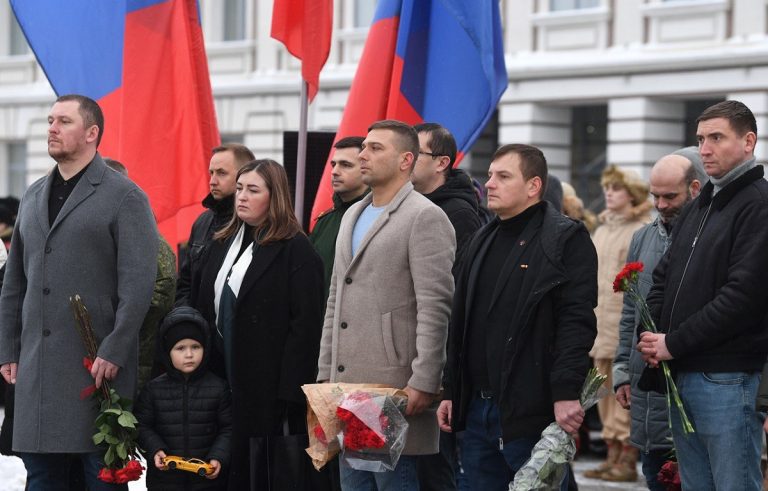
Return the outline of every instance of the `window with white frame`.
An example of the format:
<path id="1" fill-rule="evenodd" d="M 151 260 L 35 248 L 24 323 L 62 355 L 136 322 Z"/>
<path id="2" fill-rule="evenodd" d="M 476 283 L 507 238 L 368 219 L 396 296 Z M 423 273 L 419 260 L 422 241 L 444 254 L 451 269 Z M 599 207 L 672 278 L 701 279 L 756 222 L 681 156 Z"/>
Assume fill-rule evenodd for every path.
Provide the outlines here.
<path id="1" fill-rule="evenodd" d="M 23 141 L 12 141 L 5 144 L 6 147 L 7 195 L 18 197 L 22 196 L 27 187 L 27 167 L 26 163 L 27 157 L 27 144 Z"/>
<path id="2" fill-rule="evenodd" d="M 23 55 L 29 53 L 29 47 L 25 37 L 21 28 L 12 12 L 9 14 L 10 19 L 9 40 L 9 54 L 13 56 L 16 55 Z"/>
<path id="3" fill-rule="evenodd" d="M 376 0 L 354 0 L 354 27 L 361 28 L 368 28 L 372 22 L 374 16 L 376 5 Z"/>
<path id="4" fill-rule="evenodd" d="M 550 0 L 550 11 L 554 11 L 573 10 L 579 9 L 592 8 L 600 6 L 600 0 Z"/>
<path id="5" fill-rule="evenodd" d="M 230 41 L 243 40 L 246 36 L 246 0 L 224 0 L 223 33 L 223 41 Z"/>

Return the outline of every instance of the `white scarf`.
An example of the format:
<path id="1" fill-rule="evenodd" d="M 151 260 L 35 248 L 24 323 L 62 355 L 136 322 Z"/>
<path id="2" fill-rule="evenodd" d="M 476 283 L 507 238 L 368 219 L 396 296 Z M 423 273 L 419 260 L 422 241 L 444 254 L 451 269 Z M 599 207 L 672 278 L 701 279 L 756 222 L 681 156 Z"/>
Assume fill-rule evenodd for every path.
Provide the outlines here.
<path id="1" fill-rule="evenodd" d="M 224 285 L 228 283 L 234 294 L 237 298 L 243 280 L 252 260 L 253 254 L 253 243 L 247 248 L 238 259 L 237 256 L 241 248 L 244 236 L 245 227 L 241 226 L 228 250 L 223 263 L 218 272 L 214 286 L 214 302 L 216 317 L 218 317 L 219 308 L 219 304 Z"/>

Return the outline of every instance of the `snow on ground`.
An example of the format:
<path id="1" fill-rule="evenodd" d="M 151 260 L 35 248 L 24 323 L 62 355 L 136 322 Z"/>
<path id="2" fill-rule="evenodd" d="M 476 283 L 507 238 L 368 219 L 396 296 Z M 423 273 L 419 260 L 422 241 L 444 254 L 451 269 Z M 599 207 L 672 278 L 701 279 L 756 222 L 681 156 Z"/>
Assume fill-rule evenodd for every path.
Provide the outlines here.
<path id="1" fill-rule="evenodd" d="M 26 471 L 21 460 L 16 457 L 0 455 L 0 490 L 7 491 L 24 491 L 26 479 Z M 129 491 L 135 491 L 146 490 L 144 475 L 139 481 L 129 483 Z M 0 408 L 0 423 L 4 418 L 4 408 Z M 142 464 L 146 467 L 146 463 Z"/>

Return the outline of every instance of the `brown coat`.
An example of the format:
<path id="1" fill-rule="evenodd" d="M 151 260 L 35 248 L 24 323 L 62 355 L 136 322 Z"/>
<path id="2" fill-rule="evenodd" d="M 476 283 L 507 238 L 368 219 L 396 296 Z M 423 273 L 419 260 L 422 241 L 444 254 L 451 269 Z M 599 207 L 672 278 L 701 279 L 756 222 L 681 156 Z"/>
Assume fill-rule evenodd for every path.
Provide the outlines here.
<path id="1" fill-rule="evenodd" d="M 599 217 L 600 223 L 592 237 L 598 257 L 598 305 L 595 311 L 597 319 L 597 337 L 589 356 L 597 359 L 614 359 L 619 340 L 619 326 L 623 301 L 623 296 L 613 291 L 613 281 L 616 275 L 625 265 L 628 250 L 633 234 L 644 225 L 652 220 L 649 214 L 651 206 L 650 202 L 645 202 L 633 208 L 629 215 L 623 216 L 605 210 Z"/>
<path id="2" fill-rule="evenodd" d="M 343 217 L 337 241 L 335 260 L 320 349 L 318 380 L 357 383 L 379 383 L 401 388 L 408 386 L 429 393 L 438 393 L 446 354 L 447 329 L 454 286 L 451 270 L 456 247 L 453 228 L 443 211 L 414 190 L 410 182 L 405 184 L 369 229 L 353 258 L 351 253 L 352 233 L 359 216 L 371 202 L 371 194 L 351 207 Z M 439 434 L 434 404 L 430 409 L 415 417 L 408 418 L 409 427 L 404 454 L 413 455 L 437 453 Z"/>

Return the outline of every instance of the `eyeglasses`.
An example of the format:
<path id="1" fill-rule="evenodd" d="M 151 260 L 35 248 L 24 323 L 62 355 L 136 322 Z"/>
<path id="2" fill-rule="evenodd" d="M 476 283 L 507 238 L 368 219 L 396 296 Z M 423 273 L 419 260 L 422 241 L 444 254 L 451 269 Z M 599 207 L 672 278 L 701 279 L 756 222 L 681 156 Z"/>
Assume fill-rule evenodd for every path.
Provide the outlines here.
<path id="1" fill-rule="evenodd" d="M 419 151 L 419 154 L 422 154 L 427 155 L 433 158 L 440 157 L 441 155 L 434 153 L 422 151 Z"/>

